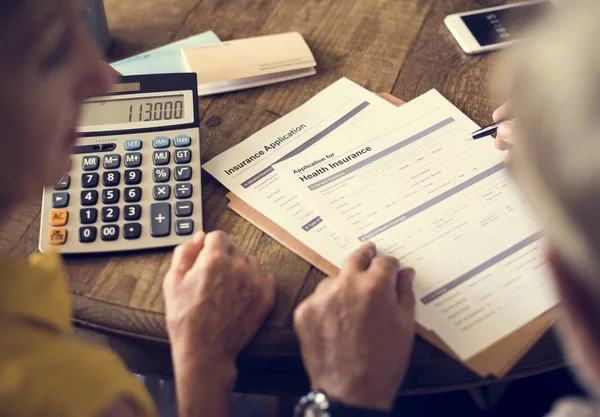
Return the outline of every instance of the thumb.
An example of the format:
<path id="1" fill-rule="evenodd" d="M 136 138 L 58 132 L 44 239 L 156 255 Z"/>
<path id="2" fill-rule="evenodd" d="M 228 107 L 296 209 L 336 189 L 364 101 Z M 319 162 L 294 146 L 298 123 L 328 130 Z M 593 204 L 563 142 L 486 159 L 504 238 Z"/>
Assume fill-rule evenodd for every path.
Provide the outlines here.
<path id="1" fill-rule="evenodd" d="M 413 282 L 416 274 L 414 268 L 403 268 L 398 272 L 397 277 L 397 290 L 398 302 L 401 307 L 410 310 L 408 311 L 413 311 L 415 307 L 415 301 L 413 289 Z"/>
<path id="2" fill-rule="evenodd" d="M 180 245 L 175 249 L 173 257 L 171 261 L 170 271 L 178 278 L 182 278 L 185 273 L 192 267 L 202 249 L 203 249 L 206 235 L 204 232 L 199 232 L 189 241 Z"/>

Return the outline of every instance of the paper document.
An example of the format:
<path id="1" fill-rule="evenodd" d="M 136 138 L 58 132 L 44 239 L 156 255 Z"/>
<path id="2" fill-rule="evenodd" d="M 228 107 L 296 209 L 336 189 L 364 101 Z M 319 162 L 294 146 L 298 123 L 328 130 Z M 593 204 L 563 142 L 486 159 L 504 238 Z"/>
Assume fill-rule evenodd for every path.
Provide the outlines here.
<path id="1" fill-rule="evenodd" d="M 341 137 L 381 114 L 395 113 L 398 109 L 383 99 L 347 79 L 341 79 L 292 112 L 256 133 L 246 140 L 221 154 L 204 164 L 202 167 L 243 200 L 286 230 L 300 241 L 321 255 L 333 264 L 339 267 L 349 251 L 344 241 L 327 226 L 326 222 L 298 197 L 296 191 L 281 180 L 273 168 L 273 164 L 292 157 L 326 139 L 335 132 L 340 133 Z"/>
<path id="2" fill-rule="evenodd" d="M 188 70 L 197 74 L 198 80 L 198 94 L 202 96 L 261 86 L 308 76 L 316 74 L 316 62 L 308 45 L 300 33 L 296 32 L 291 32 L 229 41 L 213 45 L 183 48 L 181 52 L 185 66 Z"/>
<path id="3" fill-rule="evenodd" d="M 523 326 L 556 304 L 540 249 L 540 233 L 523 200 L 510 183 L 503 162 L 503 155 L 494 149 L 491 141 L 467 139 L 478 126 L 434 90 L 423 96 L 399 108 L 394 118 L 384 114 L 375 120 L 369 119 L 347 132 L 332 132 L 327 139 L 297 155 L 278 162 L 274 167 L 279 177 L 312 208 L 329 227 L 346 241 L 348 248 L 362 241 L 374 241 L 382 252 L 399 258 L 403 264 L 413 266 L 417 272 L 414 288 L 417 301 L 417 320 L 440 336 L 460 358 L 466 360 Z"/>
<path id="4" fill-rule="evenodd" d="M 111 66 L 123 75 L 132 75 L 151 74 L 188 72 L 181 55 L 181 48 L 188 47 L 219 43 L 221 41 L 214 32 L 208 31 L 143 53 L 118 61 L 112 63 Z"/>

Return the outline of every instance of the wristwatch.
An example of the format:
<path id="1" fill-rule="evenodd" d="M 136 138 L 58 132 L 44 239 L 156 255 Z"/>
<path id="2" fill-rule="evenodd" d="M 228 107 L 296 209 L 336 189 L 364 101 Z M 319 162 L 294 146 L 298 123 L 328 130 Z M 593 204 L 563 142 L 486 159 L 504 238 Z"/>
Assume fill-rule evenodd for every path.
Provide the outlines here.
<path id="1" fill-rule="evenodd" d="M 389 413 L 377 410 L 353 407 L 345 405 L 338 401 L 332 399 L 322 390 L 313 390 L 305 396 L 301 398 L 295 409 L 294 417 L 388 417 Z"/>

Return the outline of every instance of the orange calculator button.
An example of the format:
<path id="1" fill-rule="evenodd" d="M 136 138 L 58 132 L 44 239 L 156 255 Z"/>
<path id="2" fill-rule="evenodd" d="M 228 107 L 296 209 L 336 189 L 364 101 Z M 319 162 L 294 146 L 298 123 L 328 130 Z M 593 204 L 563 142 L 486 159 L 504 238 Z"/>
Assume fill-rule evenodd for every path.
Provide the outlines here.
<path id="1" fill-rule="evenodd" d="M 53 210 L 50 214 L 50 224 L 53 226 L 63 226 L 67 224 L 68 220 L 68 211 L 66 210 Z"/>
<path id="2" fill-rule="evenodd" d="M 66 243 L 67 239 L 67 230 L 64 228 L 51 228 L 49 231 L 49 243 L 52 245 L 62 245 Z"/>

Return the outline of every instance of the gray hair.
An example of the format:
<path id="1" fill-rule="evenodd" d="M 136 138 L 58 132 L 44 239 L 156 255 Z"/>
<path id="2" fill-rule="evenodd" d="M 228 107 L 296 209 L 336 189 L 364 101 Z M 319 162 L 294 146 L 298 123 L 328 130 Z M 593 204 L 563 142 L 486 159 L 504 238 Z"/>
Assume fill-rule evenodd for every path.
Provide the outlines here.
<path id="1" fill-rule="evenodd" d="M 531 39 L 506 55 L 502 61 L 496 76 L 499 82 L 495 90 L 510 98 L 512 111 L 519 120 L 515 132 L 515 146 L 511 171 L 544 228 L 550 242 L 560 255 L 579 275 L 596 279 L 588 284 L 596 288 L 600 298 L 600 2 L 591 0 L 578 0 L 548 17 L 531 33 Z"/>

